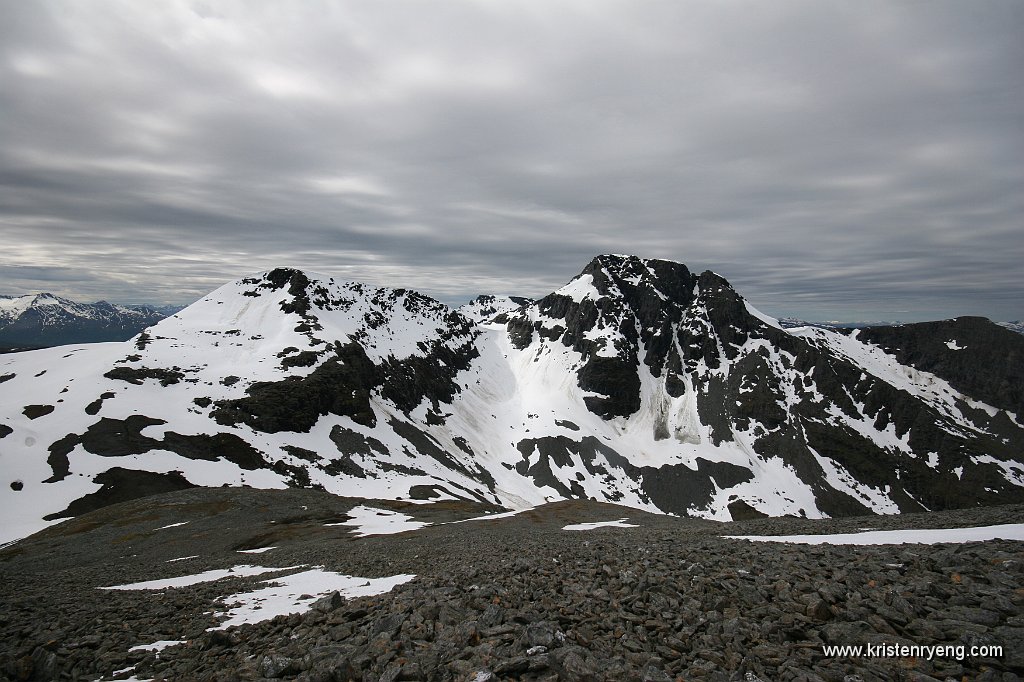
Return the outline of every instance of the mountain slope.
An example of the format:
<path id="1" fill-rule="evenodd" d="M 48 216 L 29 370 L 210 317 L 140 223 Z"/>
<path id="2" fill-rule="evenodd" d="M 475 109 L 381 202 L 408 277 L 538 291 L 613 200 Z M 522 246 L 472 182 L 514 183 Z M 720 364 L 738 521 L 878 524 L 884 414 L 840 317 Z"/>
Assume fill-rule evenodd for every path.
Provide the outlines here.
<path id="1" fill-rule="evenodd" d="M 191 486 L 315 487 L 334 493 L 386 499 L 463 499 L 515 509 L 563 498 L 591 498 L 657 511 L 722 519 L 785 514 L 813 516 L 897 512 L 1024 501 L 1023 430 L 1012 387 L 1017 380 L 1012 365 L 991 366 L 989 380 L 966 381 L 972 362 L 992 364 L 992 357 L 1020 352 L 1024 339 L 983 320 L 967 317 L 950 323 L 957 331 L 921 329 L 944 337 L 907 356 L 916 325 L 904 325 L 907 340 L 884 338 L 871 329 L 849 333 L 808 327 L 786 330 L 750 306 L 722 277 L 710 272 L 695 274 L 679 263 L 601 255 L 565 286 L 542 299 L 481 314 L 479 323 L 415 292 L 377 288 L 283 268 L 232 283 L 128 342 L 35 351 L 0 358 L 0 453 L 6 466 L 0 501 L 9 539 L 114 501 Z M 995 337 L 1002 345 L 986 356 L 957 346 Z"/>
<path id="2" fill-rule="evenodd" d="M 91 304 L 84 304 L 46 293 L 16 297 L 0 296 L 0 346 L 46 347 L 67 344 L 127 340 L 167 316 L 165 312 L 143 306 L 129 307 L 111 304 L 104 301 Z"/>

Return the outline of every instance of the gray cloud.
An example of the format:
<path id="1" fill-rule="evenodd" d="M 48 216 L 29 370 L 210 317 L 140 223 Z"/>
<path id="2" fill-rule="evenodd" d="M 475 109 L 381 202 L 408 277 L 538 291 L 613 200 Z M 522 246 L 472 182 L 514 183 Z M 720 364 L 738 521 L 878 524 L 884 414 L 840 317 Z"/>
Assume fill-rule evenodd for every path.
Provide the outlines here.
<path id="1" fill-rule="evenodd" d="M 1024 194 L 1024 9 L 1016 2 L 849 3 L 829 2 L 438 2 L 172 2 L 155 5 L 111 0 L 77 3 L 0 1 L 0 216 L 5 252 L 0 288 L 12 293 L 46 289 L 84 299 L 187 302 L 231 278 L 286 263 L 381 285 L 412 287 L 454 303 L 486 291 L 540 295 L 568 280 L 597 252 L 630 252 L 717 270 L 767 313 L 823 318 L 927 318 L 976 313 L 1000 319 L 1024 318 Z"/>

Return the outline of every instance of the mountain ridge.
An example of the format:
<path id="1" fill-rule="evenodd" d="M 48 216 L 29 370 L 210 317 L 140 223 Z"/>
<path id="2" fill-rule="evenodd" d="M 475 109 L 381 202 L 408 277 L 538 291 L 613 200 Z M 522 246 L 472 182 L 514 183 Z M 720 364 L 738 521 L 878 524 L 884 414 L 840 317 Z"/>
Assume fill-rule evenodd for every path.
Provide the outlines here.
<path id="1" fill-rule="evenodd" d="M 986 381 L 963 383 L 979 338 L 990 339 L 990 353 L 1016 357 L 1024 339 L 989 322 L 971 318 L 933 331 L 939 335 L 903 364 L 897 351 L 869 334 L 807 327 L 787 330 L 751 306 L 724 278 L 711 272 L 695 274 L 678 262 L 600 255 L 564 286 L 547 296 L 471 317 L 413 291 L 369 286 L 285 267 L 231 282 L 128 342 L 38 351 L 0 359 L 0 378 L 6 390 L 0 406 L 0 447 L 12 465 L 0 502 L 14 535 L 142 491 L 178 489 L 184 485 L 320 488 L 329 492 L 390 499 L 460 499 L 517 509 L 557 499 L 589 498 L 665 513 L 724 519 L 763 515 L 829 516 L 938 509 L 1023 500 L 1024 468 L 1018 460 L 1024 432 L 1012 389 L 1000 391 L 999 377 L 1016 382 L 1006 366 L 990 367 Z"/>

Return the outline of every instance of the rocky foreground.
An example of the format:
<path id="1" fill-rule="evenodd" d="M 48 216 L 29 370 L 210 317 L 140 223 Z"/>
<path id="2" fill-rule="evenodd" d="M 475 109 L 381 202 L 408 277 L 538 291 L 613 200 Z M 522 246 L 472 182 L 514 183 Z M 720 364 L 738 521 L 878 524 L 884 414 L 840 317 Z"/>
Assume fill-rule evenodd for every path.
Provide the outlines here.
<path id="1" fill-rule="evenodd" d="M 964 544 L 865 546 L 798 545 L 727 539 L 724 535 L 856 532 L 860 528 L 943 528 L 1022 522 L 1024 506 L 1007 506 L 927 514 L 830 520 L 767 519 L 725 524 L 652 515 L 613 505 L 576 502 L 556 503 L 508 518 L 450 524 L 488 511 L 466 502 L 425 505 L 373 502 L 437 525 L 393 535 L 354 537 L 351 526 L 336 526 L 359 501 L 303 490 L 192 489 L 112 506 L 64 523 L 0 551 L 0 680 L 425 680 L 879 680 L 1018 680 L 1024 671 L 1024 542 L 999 540 Z M 241 564 L 275 567 L 317 566 L 366 579 L 414 573 L 417 577 L 382 595 L 349 599 L 328 595 L 304 613 L 216 631 L 227 607 L 219 598 L 265 585 L 274 573 L 150 591 L 110 591 L 101 587 L 227 568 Z M 825 645 L 902 645 L 955 645 L 935 656 L 827 655 Z M 562 530 L 569 523 L 623 519 L 639 527 Z M 159 650 L 131 649 L 160 641 L 182 641 Z M 972 647 L 1003 647 L 996 655 L 971 655 Z M 257 556 L 238 552 L 274 546 Z"/>

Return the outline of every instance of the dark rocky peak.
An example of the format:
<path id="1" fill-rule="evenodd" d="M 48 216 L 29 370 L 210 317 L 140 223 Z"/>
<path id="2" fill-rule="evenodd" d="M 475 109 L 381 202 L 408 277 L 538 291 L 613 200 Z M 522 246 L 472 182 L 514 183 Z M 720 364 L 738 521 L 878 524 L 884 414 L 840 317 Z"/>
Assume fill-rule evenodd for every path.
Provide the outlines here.
<path id="1" fill-rule="evenodd" d="M 253 289 L 248 289 L 243 292 L 244 296 L 259 297 L 268 292 L 284 290 L 293 298 L 281 302 L 281 310 L 288 313 L 297 313 L 305 317 L 308 313 L 310 308 L 310 300 L 309 291 L 311 280 L 303 271 L 293 268 L 276 268 L 258 277 L 243 279 L 242 283 L 248 285 L 255 285 Z"/>
<path id="2" fill-rule="evenodd" d="M 632 335 L 627 329 L 624 333 L 635 338 L 635 331 L 647 330 L 653 333 L 680 319 L 682 310 L 693 301 L 695 278 L 685 265 L 669 261 L 618 255 L 602 255 L 596 257 L 567 285 L 540 300 L 537 305 L 541 313 L 548 317 L 567 320 L 570 327 L 578 327 L 581 334 L 597 326 L 618 328 L 624 326 L 634 328 Z"/>
<path id="3" fill-rule="evenodd" d="M 590 275 L 594 287 L 603 295 L 622 297 L 637 308 L 651 307 L 655 303 L 662 304 L 666 301 L 685 306 L 692 300 L 693 294 L 694 277 L 685 265 L 667 260 L 645 259 L 635 256 L 613 255 L 596 256 L 585 268 L 579 276 Z"/>
<path id="4" fill-rule="evenodd" d="M 605 359 L 613 354 L 626 363 L 634 363 L 643 345 L 645 362 L 658 377 L 678 338 L 681 348 L 692 349 L 693 359 L 704 358 L 714 367 L 719 356 L 734 357 L 737 349 L 751 337 L 765 337 L 778 332 L 748 310 L 743 299 L 722 276 L 710 271 L 695 276 L 685 265 L 671 261 L 616 255 L 602 255 L 593 259 L 575 279 L 535 304 L 536 315 L 531 319 L 528 311 L 509 315 L 509 330 L 518 346 L 530 343 L 534 330 L 542 337 L 560 341 L 588 357 L 599 354 Z"/>
<path id="5" fill-rule="evenodd" d="M 705 271 L 698 278 L 698 295 L 692 312 L 704 318 L 724 343 L 727 357 L 732 357 L 730 350 L 742 345 L 750 338 L 766 338 L 777 340 L 786 334 L 777 330 L 750 312 L 743 297 L 733 288 L 725 278 L 711 271 Z"/>
<path id="6" fill-rule="evenodd" d="M 268 272 L 264 277 L 269 286 L 275 289 L 283 289 L 286 285 L 290 288 L 295 287 L 304 287 L 308 284 L 309 280 L 305 273 L 300 270 L 292 268 L 277 268 Z"/>

